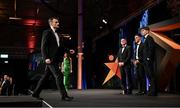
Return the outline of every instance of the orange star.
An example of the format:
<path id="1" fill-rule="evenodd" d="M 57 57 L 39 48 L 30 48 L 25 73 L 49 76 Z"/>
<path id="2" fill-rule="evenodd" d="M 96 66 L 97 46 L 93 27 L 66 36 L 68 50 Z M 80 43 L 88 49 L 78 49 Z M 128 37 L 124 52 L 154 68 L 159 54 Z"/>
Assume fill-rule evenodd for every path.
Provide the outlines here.
<path id="1" fill-rule="evenodd" d="M 122 79 L 121 76 L 120 69 L 119 68 L 118 61 L 116 58 L 115 62 L 107 63 L 104 64 L 110 69 L 110 70 L 103 83 L 103 85 L 108 81 L 115 75 L 116 75 L 121 79 Z"/>

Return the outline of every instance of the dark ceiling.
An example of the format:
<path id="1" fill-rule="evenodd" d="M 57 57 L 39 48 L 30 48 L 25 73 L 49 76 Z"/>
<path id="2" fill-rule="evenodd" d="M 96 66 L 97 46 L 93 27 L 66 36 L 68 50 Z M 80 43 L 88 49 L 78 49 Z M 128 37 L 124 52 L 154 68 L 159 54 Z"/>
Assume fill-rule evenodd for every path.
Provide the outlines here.
<path id="1" fill-rule="evenodd" d="M 0 28 L 1 32 L 0 37 L 0 47 L 27 47 L 28 39 L 29 35 L 30 36 L 36 37 L 36 44 L 38 44 L 41 37 L 41 31 L 48 27 L 47 23 L 47 19 L 51 16 L 59 16 L 60 20 L 61 29 L 62 33 L 69 33 L 72 37 L 72 43 L 74 47 L 77 43 L 77 28 L 78 23 L 77 0 L 0 0 Z M 105 19 L 108 23 L 108 27 L 111 28 L 119 22 L 124 20 L 129 15 L 137 11 L 152 2 L 154 2 L 157 0 L 83 0 L 84 2 L 83 10 L 84 22 L 84 39 L 88 39 L 92 40 L 103 30 L 99 30 L 106 26 L 102 23 L 102 19 Z"/>

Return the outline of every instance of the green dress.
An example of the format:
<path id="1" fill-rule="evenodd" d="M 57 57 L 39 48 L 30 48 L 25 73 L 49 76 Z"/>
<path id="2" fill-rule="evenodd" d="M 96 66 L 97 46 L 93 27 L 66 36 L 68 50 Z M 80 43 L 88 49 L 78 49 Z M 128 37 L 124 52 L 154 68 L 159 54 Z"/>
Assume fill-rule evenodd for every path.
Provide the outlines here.
<path id="1" fill-rule="evenodd" d="M 71 67 L 71 63 L 70 58 L 64 58 L 63 63 L 64 77 L 64 85 L 66 90 L 68 90 L 70 86 L 70 77 Z"/>

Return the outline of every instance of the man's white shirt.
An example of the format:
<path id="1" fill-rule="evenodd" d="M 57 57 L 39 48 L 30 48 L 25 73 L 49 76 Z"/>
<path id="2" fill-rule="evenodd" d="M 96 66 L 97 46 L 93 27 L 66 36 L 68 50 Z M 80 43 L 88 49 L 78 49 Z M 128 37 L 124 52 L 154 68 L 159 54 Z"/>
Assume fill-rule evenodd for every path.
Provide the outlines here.
<path id="1" fill-rule="evenodd" d="M 55 33 L 55 29 L 51 26 L 51 28 L 53 31 L 54 35 L 55 35 L 58 47 L 60 46 L 59 43 L 59 37 L 57 33 L 56 31 Z"/>
<path id="2" fill-rule="evenodd" d="M 136 53 L 136 58 L 138 61 L 139 58 L 138 53 L 139 47 L 141 42 L 139 42 L 138 44 L 137 42 Z"/>

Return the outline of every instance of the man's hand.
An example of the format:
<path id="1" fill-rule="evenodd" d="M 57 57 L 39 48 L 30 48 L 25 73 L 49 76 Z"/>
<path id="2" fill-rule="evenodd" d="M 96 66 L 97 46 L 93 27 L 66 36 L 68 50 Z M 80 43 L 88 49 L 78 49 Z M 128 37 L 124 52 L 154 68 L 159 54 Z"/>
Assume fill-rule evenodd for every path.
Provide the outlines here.
<path id="1" fill-rule="evenodd" d="M 134 65 L 138 65 L 136 64 L 140 63 L 139 60 L 135 60 L 133 63 Z"/>
<path id="2" fill-rule="evenodd" d="M 119 62 L 119 66 L 122 67 L 120 66 L 124 66 L 124 62 Z"/>
<path id="3" fill-rule="evenodd" d="M 51 64 L 51 60 L 49 59 L 45 59 L 45 63 L 47 64 Z"/>

